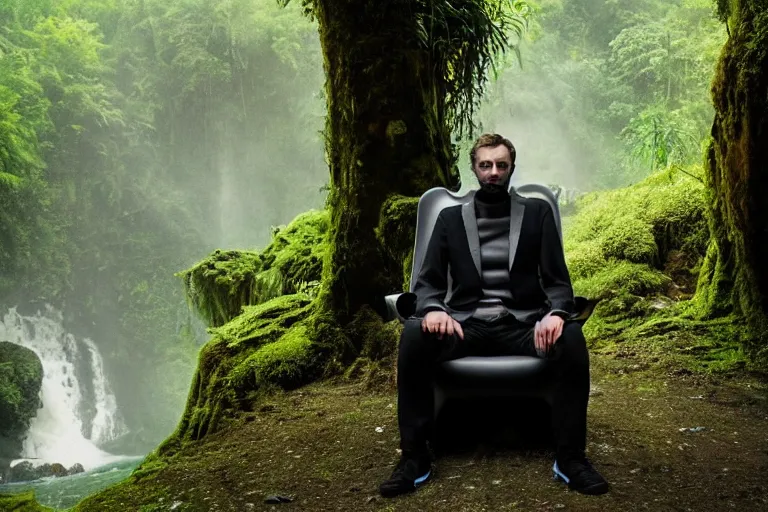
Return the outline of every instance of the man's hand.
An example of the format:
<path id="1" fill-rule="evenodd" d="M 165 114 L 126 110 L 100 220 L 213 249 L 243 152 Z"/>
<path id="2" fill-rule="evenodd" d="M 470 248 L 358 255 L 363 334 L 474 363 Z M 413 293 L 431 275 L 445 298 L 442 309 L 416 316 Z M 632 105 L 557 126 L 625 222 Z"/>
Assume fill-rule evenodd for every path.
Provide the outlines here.
<path id="1" fill-rule="evenodd" d="M 555 343 L 562 333 L 564 321 L 561 317 L 554 315 L 548 314 L 540 321 L 536 323 L 534 334 L 534 341 L 537 352 L 546 354 Z"/>
<path id="2" fill-rule="evenodd" d="M 442 339 L 444 335 L 452 336 L 454 333 L 462 340 L 464 337 L 463 331 L 459 322 L 452 318 L 448 313 L 441 311 L 431 311 L 427 313 L 422 321 L 422 330 L 426 332 L 436 333 L 438 335 L 438 339 Z"/>

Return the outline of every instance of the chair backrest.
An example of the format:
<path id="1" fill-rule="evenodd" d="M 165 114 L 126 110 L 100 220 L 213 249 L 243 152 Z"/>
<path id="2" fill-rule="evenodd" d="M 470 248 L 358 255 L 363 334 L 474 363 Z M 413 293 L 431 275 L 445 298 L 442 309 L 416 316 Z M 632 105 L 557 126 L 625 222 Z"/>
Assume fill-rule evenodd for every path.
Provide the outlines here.
<path id="1" fill-rule="evenodd" d="M 440 187 L 436 187 L 425 192 L 420 199 L 417 210 L 417 220 L 412 271 L 410 283 L 410 291 L 413 291 L 437 217 L 444 208 L 466 203 L 472 200 L 475 190 L 471 190 L 461 195 Z M 525 197 L 536 197 L 546 200 L 552 208 L 557 228 L 562 239 L 561 221 L 556 196 L 549 187 L 539 184 L 526 184 L 515 187 L 515 193 Z"/>

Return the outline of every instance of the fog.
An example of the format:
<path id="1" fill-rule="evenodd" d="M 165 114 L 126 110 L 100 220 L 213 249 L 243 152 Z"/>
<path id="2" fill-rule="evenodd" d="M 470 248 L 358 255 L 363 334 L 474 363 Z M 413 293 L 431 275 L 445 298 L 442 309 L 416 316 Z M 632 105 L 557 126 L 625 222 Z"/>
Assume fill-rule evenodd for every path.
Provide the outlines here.
<path id="1" fill-rule="evenodd" d="M 11 174 L 31 177 L 27 196 L 0 195 L 0 317 L 15 306 L 30 326 L 50 320 L 34 316 L 39 310 L 63 324 L 52 331 L 94 346 L 101 354 L 109 389 L 114 393 L 127 436 L 100 443 L 113 452 L 145 453 L 172 432 L 182 412 L 200 347 L 209 337 L 202 322 L 188 309 L 178 273 L 219 249 L 260 250 L 270 242 L 272 227 L 289 223 L 300 212 L 324 206 L 328 178 L 322 134 L 325 110 L 322 62 L 316 25 L 304 16 L 298 1 L 283 10 L 272 0 L 213 3 L 201 0 L 181 3 L 157 0 L 99 5 L 90 2 L 46 3 L 24 0 L 0 7 L 0 25 L 12 46 L 0 37 L 0 101 L 7 90 L 16 95 L 7 101 L 20 129 L 9 160 L 28 167 L 10 168 Z M 4 332 L 15 332 L 31 346 L 45 345 L 30 331 L 8 327 Z M 76 371 L 89 381 L 90 368 L 84 363 Z M 93 384 L 80 383 L 84 396 L 93 394 Z M 36 40 L 44 41 L 49 51 L 36 53 Z M 37 71 L 56 68 L 57 76 Z M 26 56 L 39 54 L 40 65 Z M 24 31 L 33 31 L 38 39 L 29 39 Z M 29 81 L 12 80 L 15 73 Z"/>
<path id="2" fill-rule="evenodd" d="M 322 133 L 325 113 L 322 61 L 316 26 L 302 15 L 299 1 L 282 10 L 271 0 L 169 2 L 161 0 L 99 6 L 90 2 L 46 3 L 24 0 L 0 9 L 0 24 L 12 45 L 0 40 L 0 93 L 13 92 L 0 106 L 12 105 L 19 127 L 16 161 L 27 167 L 13 172 L 29 180 L 26 195 L 0 202 L 0 307 L 31 311 L 49 304 L 60 311 L 65 332 L 92 340 L 102 354 L 106 373 L 131 437 L 113 449 L 149 450 L 172 431 L 182 410 L 200 346 L 208 337 L 203 326 L 188 309 L 176 275 L 217 249 L 261 250 L 270 240 L 271 227 L 289 223 L 300 212 L 324 206 L 328 177 Z M 476 116 L 483 132 L 497 132 L 511 139 L 517 148 L 516 181 L 551 184 L 580 191 L 625 185 L 646 176 L 650 165 L 629 159 L 630 152 L 646 143 L 639 128 L 634 139 L 626 135 L 629 125 L 646 111 L 696 112 L 701 126 L 676 126 L 674 114 L 662 119 L 666 133 L 702 133 L 708 121 L 707 85 L 722 32 L 705 0 L 608 4 L 597 19 L 591 14 L 598 2 L 580 0 L 569 2 L 546 1 L 521 49 L 521 63 L 509 54 L 501 60 Z M 461 143 L 460 168 L 463 182 L 472 182 L 466 140 Z M 47 53 L 33 47 L 27 30 L 46 43 Z M 675 163 L 697 162 L 697 147 Z M 663 46 L 671 33 L 676 50 Z M 664 147 L 670 155 L 681 148 Z M 56 68 L 57 75 L 38 71 Z M 662 57 L 646 62 L 651 53 Z"/>

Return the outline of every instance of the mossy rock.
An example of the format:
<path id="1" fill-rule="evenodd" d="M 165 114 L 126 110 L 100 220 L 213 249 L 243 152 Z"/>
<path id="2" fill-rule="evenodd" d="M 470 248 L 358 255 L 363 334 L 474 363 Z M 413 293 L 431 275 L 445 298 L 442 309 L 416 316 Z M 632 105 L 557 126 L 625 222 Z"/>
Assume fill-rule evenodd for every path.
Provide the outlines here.
<path id="1" fill-rule="evenodd" d="M 588 278 L 579 280 L 574 283 L 575 294 L 584 296 L 594 299 L 605 299 L 615 296 L 620 293 L 627 293 L 635 295 L 644 296 L 663 291 L 671 279 L 661 272 L 646 265 L 622 260 L 612 260 L 601 270 Z"/>
<path id="2" fill-rule="evenodd" d="M 286 227 L 276 228 L 270 244 L 260 253 L 253 251 L 216 251 L 199 263 L 177 275 L 183 279 L 190 304 L 211 327 L 222 326 L 239 315 L 244 306 L 260 304 L 279 296 L 301 292 L 312 292 L 322 276 L 322 263 L 326 253 L 329 225 L 329 213 L 324 210 L 306 212 L 299 215 Z"/>
<path id="3" fill-rule="evenodd" d="M 36 500 L 34 496 L 34 492 L 30 490 L 19 494 L 7 495 L 9 494 L 0 494 L 0 511 L 7 512 L 53 512 L 52 508 L 41 506 Z"/>
<path id="4" fill-rule="evenodd" d="M 223 251 L 217 250 L 205 259 L 189 269 L 178 274 L 184 281 L 187 297 L 191 305 L 209 326 L 221 326 L 241 313 L 242 306 L 255 303 L 259 296 L 259 286 L 256 277 L 262 267 L 262 260 L 258 253 L 247 251 Z"/>
<path id="5" fill-rule="evenodd" d="M 261 253 L 264 270 L 276 270 L 282 278 L 282 287 L 279 294 L 291 294 L 300 291 L 305 283 L 319 282 L 321 278 L 323 262 L 327 251 L 330 226 L 330 214 L 328 210 L 312 210 L 299 215 L 285 227 L 274 229 L 272 241 Z"/>
<path id="6" fill-rule="evenodd" d="M 285 389 L 292 389 L 310 381 L 310 376 L 315 374 L 315 355 L 312 341 L 309 337 L 307 326 L 302 323 L 293 326 L 287 330 L 275 341 L 265 345 L 254 351 L 234 368 L 231 375 L 232 383 L 237 387 L 259 389 L 273 384 Z"/>
<path id="7" fill-rule="evenodd" d="M 567 262 L 571 273 L 575 291 L 591 298 L 607 298 L 616 296 L 621 291 L 640 296 L 645 296 L 663 292 L 672 280 L 662 272 L 670 255 L 674 255 L 676 272 L 680 273 L 679 261 L 689 263 L 693 273 L 706 252 L 708 229 L 704 213 L 706 205 L 703 185 L 686 174 L 665 170 L 654 174 L 636 185 L 622 189 L 591 193 L 578 200 L 578 212 L 569 222 L 564 241 Z M 701 173 L 694 169 L 689 174 Z"/>
<path id="8" fill-rule="evenodd" d="M 667 314 L 668 306 L 683 298 L 689 297 L 706 252 L 709 233 L 705 215 L 706 205 L 704 185 L 691 177 L 702 174 L 701 168 L 690 168 L 684 173 L 667 170 L 653 174 L 641 182 L 627 188 L 590 193 L 577 201 L 577 213 L 569 219 L 564 235 L 566 259 L 576 294 L 600 300 L 585 328 L 585 333 L 593 342 L 604 343 L 645 322 Z"/>
<path id="9" fill-rule="evenodd" d="M 22 439 L 29 427 L 30 421 L 35 417 L 40 404 L 39 393 L 42 385 L 43 373 L 42 363 L 36 353 L 25 347 L 5 341 L 4 340 L 0 345 L 0 458 L 14 458 L 20 455 Z"/>
<path id="10" fill-rule="evenodd" d="M 601 250 L 605 259 L 627 260 L 631 262 L 652 265 L 658 256 L 658 249 L 651 229 L 651 225 L 634 217 L 624 217 L 617 220 L 607 227 L 601 238 Z"/>
<path id="11" fill-rule="evenodd" d="M 210 433 L 218 430 L 228 421 L 237 416 L 238 411 L 247 411 L 263 390 L 275 388 L 291 389 L 310 382 L 323 373 L 328 343 L 314 329 L 316 317 L 315 302 L 305 294 L 292 294 L 278 297 L 262 304 L 244 307 L 240 315 L 223 326 L 211 330 L 212 338 L 202 349 L 185 411 L 176 433 L 161 448 L 162 453 L 174 449 L 189 440 L 199 439 Z"/>

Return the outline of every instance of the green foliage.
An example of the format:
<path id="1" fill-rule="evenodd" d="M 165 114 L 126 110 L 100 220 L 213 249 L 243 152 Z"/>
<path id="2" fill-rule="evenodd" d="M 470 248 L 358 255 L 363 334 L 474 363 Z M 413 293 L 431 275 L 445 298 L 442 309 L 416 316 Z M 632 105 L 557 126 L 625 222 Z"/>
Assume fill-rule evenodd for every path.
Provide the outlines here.
<path id="1" fill-rule="evenodd" d="M 413 7 L 417 15 L 416 33 L 421 44 L 431 52 L 434 72 L 438 75 L 445 97 L 446 116 L 457 135 L 472 134 L 476 127 L 474 117 L 475 110 L 484 93 L 489 77 L 489 70 L 498 56 L 516 45 L 525 32 L 531 11 L 527 2 L 504 0 L 468 0 L 457 2 L 417 0 Z"/>
<path id="2" fill-rule="evenodd" d="M 274 342 L 290 327 L 307 315 L 310 298 L 304 294 L 295 294 L 291 295 L 284 295 L 253 306 L 244 305 L 241 314 L 222 326 L 212 331 L 217 337 L 226 342 L 229 347 L 235 347 L 241 344 L 252 346 Z"/>
<path id="3" fill-rule="evenodd" d="M 725 28 L 717 21 L 712 0 L 687 0 L 683 2 L 660 0 L 568 0 L 541 0 L 537 5 L 526 40 L 521 43 L 522 63 L 508 62 L 489 92 L 480 110 L 479 120 L 486 130 L 506 134 L 519 146 L 522 165 L 517 172 L 527 181 L 556 183 L 566 188 L 584 191 L 625 186 L 669 165 L 689 165 L 701 162 L 701 142 L 710 132 L 713 114 L 709 91 L 716 60 L 726 36 Z"/>
<path id="4" fill-rule="evenodd" d="M 650 225 L 635 217 L 616 218 L 613 223 L 607 227 L 601 238 L 601 244 L 602 256 L 607 259 L 622 259 L 636 263 L 653 264 L 657 256 L 657 246 Z"/>
<path id="5" fill-rule="evenodd" d="M 43 373 L 42 363 L 34 352 L 24 347 L 8 342 L 0 341 L 0 441 L 0 458 L 17 458 L 20 454 L 21 442 L 29 426 L 29 422 L 36 416 L 39 405 L 39 394 L 42 383 Z M 16 446 L 6 446 L 4 440 L 12 440 Z"/>
<path id="6" fill-rule="evenodd" d="M 105 357 L 106 369 L 130 428 L 159 438 L 172 428 L 187 389 L 200 335 L 194 332 L 175 273 L 218 246 L 256 247 L 269 241 L 269 226 L 282 223 L 307 206 L 320 206 L 323 195 L 317 190 L 327 176 L 322 160 L 322 142 L 317 132 L 322 124 L 321 61 L 315 28 L 294 9 L 279 9 L 273 0 L 218 2 L 195 0 L 187 2 L 95 0 L 15 0 L 0 2 L 0 307 L 33 300 L 65 305 L 70 327 L 94 339 Z M 256 276 L 253 293 L 275 297 L 286 286 L 312 291 L 312 282 L 285 283 L 277 268 Z M 274 195 L 273 191 L 286 186 L 291 193 Z"/>
<path id="7" fill-rule="evenodd" d="M 673 164 L 686 163 L 697 155 L 698 148 L 696 135 L 693 131 L 694 127 L 692 122 L 683 118 L 679 112 L 669 112 L 666 108 L 651 106 L 644 110 L 636 117 L 630 120 L 626 128 L 620 133 L 628 147 L 630 158 L 648 167 L 652 172 L 660 169 L 664 169 Z"/>
<path id="8" fill-rule="evenodd" d="M 577 294 L 597 299 L 602 299 L 625 293 L 644 296 L 663 291 L 665 285 L 669 283 L 670 279 L 659 271 L 642 264 L 633 263 L 626 261 L 609 262 L 607 267 L 584 279 L 578 281 L 573 285 Z"/>

